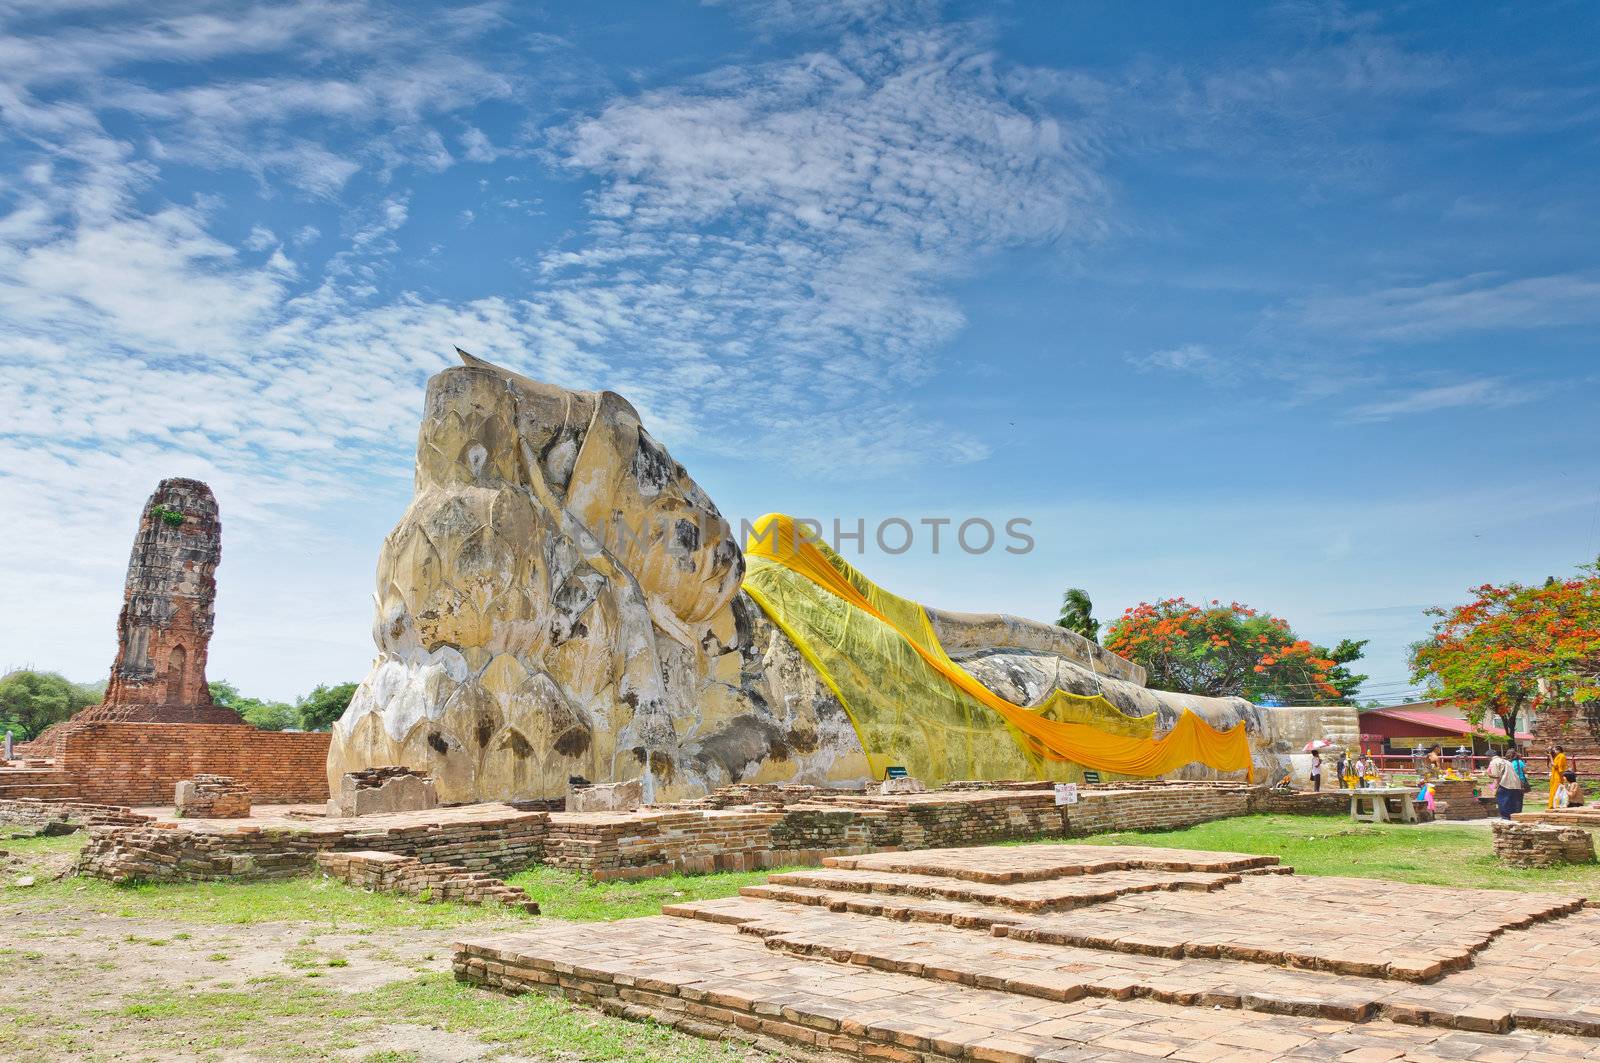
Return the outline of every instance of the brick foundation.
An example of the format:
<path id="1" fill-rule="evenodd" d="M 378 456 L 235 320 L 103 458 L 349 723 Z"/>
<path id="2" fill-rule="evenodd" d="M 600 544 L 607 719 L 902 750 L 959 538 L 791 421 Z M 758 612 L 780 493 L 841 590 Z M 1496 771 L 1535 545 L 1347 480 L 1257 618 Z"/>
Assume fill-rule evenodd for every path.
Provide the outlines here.
<path id="1" fill-rule="evenodd" d="M 0 799 L 0 824 L 27 829 L 39 833 L 68 833 L 87 826 L 129 826 L 149 822 L 149 818 L 125 807 L 93 804 L 72 800 L 23 798 L 19 799 Z"/>
<path id="2" fill-rule="evenodd" d="M 327 801 L 326 761 L 330 734 L 261 731 L 249 726 L 190 724 L 98 722 L 80 725 L 63 736 L 55 768 L 73 780 L 80 799 L 90 802 L 134 806 L 171 805 L 177 782 L 203 774 L 225 775 L 247 788 L 257 804 Z"/>
<path id="3" fill-rule="evenodd" d="M 1492 825 L 1495 855 L 1508 864 L 1520 867 L 1549 867 L 1564 864 L 1593 864 L 1596 859 L 1594 839 L 1590 832 L 1578 827 L 1548 825 L 1526 822 L 1495 821 Z"/>
<path id="4" fill-rule="evenodd" d="M 1349 794 L 1335 791 L 1309 792 L 1275 789 L 1265 792 L 1256 803 L 1256 810 L 1264 813 L 1312 815 L 1347 816 L 1349 811 Z"/>
<path id="5" fill-rule="evenodd" d="M 359 888 L 417 896 L 431 902 L 453 901 L 470 904 L 497 903 L 533 914 L 539 914 L 539 906 L 522 890 L 491 876 L 442 863 L 426 864 L 415 858 L 385 852 L 358 851 L 350 852 L 319 853 L 316 864 L 325 874 Z"/>

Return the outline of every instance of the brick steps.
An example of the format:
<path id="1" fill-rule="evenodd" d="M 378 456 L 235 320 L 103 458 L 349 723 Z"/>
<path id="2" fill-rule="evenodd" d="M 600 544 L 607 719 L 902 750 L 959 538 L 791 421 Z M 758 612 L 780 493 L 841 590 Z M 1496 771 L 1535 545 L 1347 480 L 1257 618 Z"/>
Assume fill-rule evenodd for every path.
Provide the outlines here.
<path id="1" fill-rule="evenodd" d="M 1050 880 L 1070 876 L 1123 871 L 1226 873 L 1279 866 L 1278 857 L 1131 846 L 1101 846 L 1039 844 L 990 851 L 983 862 L 974 862 L 971 848 L 932 849 L 910 852 L 882 852 L 824 859 L 824 867 L 849 870 L 947 877 L 965 881 L 1003 885 Z"/>
<path id="2" fill-rule="evenodd" d="M 1257 917 L 1282 905 L 1276 890 L 1251 887 L 1271 884 L 1261 877 L 1240 877 L 1216 892 L 1195 897 L 1193 907 L 1168 894 L 1124 894 L 1111 901 L 1060 912 L 1026 912 L 991 903 L 790 885 L 776 880 L 809 878 L 799 873 L 740 890 L 744 899 L 779 902 L 883 919 L 981 930 L 1020 941 L 1149 956 L 1209 958 L 1411 982 L 1428 982 L 1469 965 L 1472 956 L 1504 930 L 1566 915 L 1583 906 L 1582 898 L 1503 894 L 1500 908 L 1476 916 L 1465 912 L 1420 931 L 1358 928 L 1350 924 L 1342 935 L 1332 923 L 1325 931 L 1313 926 L 1293 930 L 1265 923 Z M 1296 887 L 1318 899 L 1329 917 L 1352 914 L 1364 883 L 1328 888 L 1328 883 L 1350 883 L 1350 879 L 1299 881 Z"/>
<path id="3" fill-rule="evenodd" d="M 80 795 L 76 778 L 67 772 L 51 768 L 7 768 L 0 771 L 0 800 L 12 800 L 26 798 L 34 798 L 44 800 L 70 800 Z"/>
<path id="4" fill-rule="evenodd" d="M 1003 981 L 996 988 L 787 954 L 733 927 L 664 916 L 594 926 L 546 925 L 534 932 L 458 943 L 454 966 L 458 979 L 508 992 L 551 991 L 630 1019 L 653 1019 L 701 1036 L 742 1041 L 804 1059 L 860 1057 L 927 1063 L 1110 1060 L 1163 1057 L 1180 1059 L 1439 1059 L 1518 1060 L 1591 1057 L 1600 1051 L 1595 1041 L 1569 1035 L 1510 1030 L 1497 1033 L 1402 1025 L 1380 1018 L 1354 1023 L 1309 1012 L 1283 1014 L 1257 1008 L 1197 1007 L 1151 999 L 1090 996 L 1062 1000 L 1016 992 Z"/>
<path id="5" fill-rule="evenodd" d="M 1239 1008 L 1282 1014 L 1314 1015 L 1354 1022 L 1382 1018 L 1396 1022 L 1482 1032 L 1504 1032 L 1515 1026 L 1600 1037 L 1600 1007 L 1583 1008 L 1584 990 L 1574 993 L 1570 977 L 1555 973 L 1545 985 L 1530 985 L 1524 950 L 1566 940 L 1594 941 L 1600 931 L 1600 912 L 1566 916 L 1543 925 L 1545 937 L 1492 946 L 1501 951 L 1483 958 L 1469 979 L 1456 975 L 1426 986 L 1381 979 L 1288 968 L 1242 981 L 1237 966 L 1229 961 L 1112 954 L 1090 949 L 1008 942 L 953 928 L 889 926 L 864 917 L 748 900 L 742 908 L 726 905 L 703 913 L 683 910 L 722 903 L 677 906 L 663 913 L 735 925 L 779 951 L 1050 999 L 1074 999 L 1080 995 L 1117 999 L 1148 998 L 1184 1006 Z"/>
<path id="6" fill-rule="evenodd" d="M 1437 988 L 1293 969 L 1265 973 L 1242 985 L 1236 964 L 1221 960 L 1132 956 L 1076 947 L 1023 944 L 950 927 L 892 925 L 868 917 L 745 898 L 734 898 L 665 907 L 662 914 L 736 926 L 743 933 L 761 938 L 770 950 L 1056 1001 L 1093 997 L 1120 1000 L 1143 998 L 1190 1007 L 1219 1007 L 1363 1022 L 1379 1017 L 1399 1022 L 1481 1032 L 1506 1032 L 1518 1018 L 1516 1008 Z M 1566 1031 L 1600 1035 L 1599 1016 L 1570 1023 Z M 1540 1015 L 1549 1011 L 1548 1002 L 1539 1002 Z"/>
<path id="7" fill-rule="evenodd" d="M 792 887 L 987 904 L 1026 912 L 1068 909 L 1105 902 L 1130 893 L 1163 890 L 1213 891 L 1241 879 L 1237 873 L 1163 873 L 1116 871 L 1010 885 L 997 885 L 941 876 L 859 872 L 836 868 L 776 874 L 768 879 L 768 887 Z"/>

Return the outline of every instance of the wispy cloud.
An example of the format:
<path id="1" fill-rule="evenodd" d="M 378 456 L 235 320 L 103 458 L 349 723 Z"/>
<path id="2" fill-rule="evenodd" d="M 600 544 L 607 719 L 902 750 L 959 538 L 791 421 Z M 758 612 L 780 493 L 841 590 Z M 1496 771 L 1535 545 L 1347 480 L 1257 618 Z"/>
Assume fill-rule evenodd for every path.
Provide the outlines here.
<path id="1" fill-rule="evenodd" d="M 1470 332 L 1519 330 L 1600 323 L 1600 274 L 1588 271 L 1518 278 L 1484 273 L 1357 293 L 1319 296 L 1291 302 L 1286 313 L 1299 324 L 1315 330 L 1382 340 L 1430 340 Z"/>
<path id="2" fill-rule="evenodd" d="M 1215 383 L 1233 376 L 1235 369 L 1233 365 L 1214 354 L 1207 345 L 1196 343 L 1189 343 L 1176 347 L 1128 357 L 1128 363 L 1143 372 L 1167 372 L 1193 375 Z"/>
<path id="3" fill-rule="evenodd" d="M 1000 249 L 1039 242 L 1094 239 L 1105 230 L 1105 195 L 1092 154 L 1073 129 L 1039 112 L 1026 97 L 1009 93 L 994 58 L 949 29 L 847 37 L 836 50 L 752 67 L 721 69 L 689 85 L 622 99 L 561 132 L 554 143 L 564 166 L 600 178 L 587 246 L 544 260 L 552 292 L 535 301 L 534 312 L 587 347 L 652 348 L 696 388 L 692 396 L 659 377 L 635 375 L 628 385 L 649 404 L 709 406 L 719 414 L 735 414 L 759 392 L 764 411 L 795 408 L 816 417 L 805 435 L 844 442 L 897 389 L 927 376 L 929 351 L 962 327 L 964 317 L 943 286 Z M 890 467 L 918 459 L 931 441 L 952 457 L 970 456 L 980 449 L 947 428 L 928 424 L 897 445 L 832 451 L 843 467 Z M 772 430 L 766 416 L 724 436 L 734 451 Z"/>
<path id="4" fill-rule="evenodd" d="M 1501 378 L 1479 378 L 1452 383 L 1396 392 L 1387 397 L 1355 407 L 1350 414 L 1358 420 L 1376 421 L 1453 409 L 1506 407 L 1530 401 L 1536 396 L 1533 391 L 1512 384 Z"/>

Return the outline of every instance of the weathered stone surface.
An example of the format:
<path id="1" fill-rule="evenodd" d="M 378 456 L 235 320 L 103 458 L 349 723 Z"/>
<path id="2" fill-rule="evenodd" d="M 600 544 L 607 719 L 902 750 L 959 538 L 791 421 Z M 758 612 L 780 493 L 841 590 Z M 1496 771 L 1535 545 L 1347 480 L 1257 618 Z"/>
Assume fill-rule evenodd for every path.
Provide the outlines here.
<path id="1" fill-rule="evenodd" d="M 457 978 L 507 991 L 549 990 L 632 1019 L 655 1018 L 690 1032 L 813 1056 L 940 1061 L 1192 1060 L 1547 1060 L 1600 1058 L 1600 949 L 1595 943 L 1600 918 L 1580 898 L 1292 876 L 1271 858 L 1138 847 L 1025 846 L 835 858 L 824 871 L 781 874 L 734 897 L 666 905 L 661 916 L 570 929 L 552 921 L 519 933 L 470 937 L 456 946 Z"/>
<path id="2" fill-rule="evenodd" d="M 644 788 L 641 778 L 623 782 L 607 784 L 593 784 L 572 789 L 567 798 L 566 811 L 575 813 L 621 811 L 631 811 L 644 805 Z"/>
<path id="3" fill-rule="evenodd" d="M 707 495 L 650 435 L 626 400 L 609 392 L 574 392 L 533 381 L 463 354 L 464 363 L 431 379 L 419 438 L 414 499 L 379 555 L 374 635 L 380 655 L 334 730 L 327 771 L 332 786 L 344 772 L 377 764 L 405 764 L 431 771 L 443 801 L 553 799 L 564 795 L 569 776 L 609 783 L 642 775 L 647 752 L 659 801 L 697 796 L 728 783 L 866 785 L 871 772 L 848 716 L 816 672 L 739 587 L 745 564 L 734 533 Z M 997 614 L 928 611 L 945 648 L 983 683 L 1015 703 L 1035 704 L 1056 689 L 1101 694 L 1128 715 L 1156 714 L 1161 734 L 1188 708 L 1223 728 L 1244 721 L 1269 772 L 1276 770 L 1269 717 L 1240 699 L 1199 698 L 1146 690 L 1139 667 L 1061 628 Z M 1182 774 L 1202 778 L 1215 773 L 1195 766 Z"/>
<path id="4" fill-rule="evenodd" d="M 426 772 L 419 772 L 407 767 L 391 765 L 347 773 L 341 779 L 337 796 L 329 800 L 329 815 L 351 817 L 387 813 L 427 810 L 439 807 L 439 802 L 434 781 Z"/>
<path id="5" fill-rule="evenodd" d="M 1142 668 L 1136 671 L 1139 681 L 1101 673 L 1098 654 L 1093 669 L 1076 661 L 1077 651 L 1070 657 L 1040 649 L 1004 645 L 985 649 L 947 649 L 953 659 L 988 688 L 1015 704 L 1036 705 L 1058 689 L 1081 695 L 1100 694 L 1127 716 L 1157 715 L 1156 735 L 1168 733 L 1184 711 L 1192 711 L 1222 730 L 1244 722 L 1249 732 L 1260 780 L 1280 778 L 1287 764 L 1276 741 L 1272 711 L 1238 698 L 1207 697 L 1154 690 L 1142 686 Z M 1037 645 L 1039 638 L 1030 630 L 1049 626 L 1011 617 L 1010 638 Z M 1218 772 L 1195 763 L 1175 773 L 1173 777 L 1191 779 L 1215 778 Z M 930 617 L 951 616 L 929 609 Z M 935 624 L 943 642 L 944 626 Z"/>

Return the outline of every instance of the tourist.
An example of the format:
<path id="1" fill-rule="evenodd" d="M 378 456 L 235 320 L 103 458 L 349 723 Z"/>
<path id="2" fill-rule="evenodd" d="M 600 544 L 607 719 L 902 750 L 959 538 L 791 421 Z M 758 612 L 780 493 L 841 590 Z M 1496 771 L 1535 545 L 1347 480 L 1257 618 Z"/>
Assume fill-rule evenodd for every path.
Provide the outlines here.
<path id="1" fill-rule="evenodd" d="M 1336 767 L 1336 776 L 1339 786 L 1346 789 L 1350 788 L 1350 759 L 1347 750 L 1340 748 Z"/>
<path id="2" fill-rule="evenodd" d="M 1567 804 L 1566 776 L 1570 768 L 1569 759 L 1560 745 L 1553 745 L 1551 751 L 1548 809 L 1563 807 Z"/>
<path id="3" fill-rule="evenodd" d="M 1319 751 L 1313 750 L 1311 756 L 1310 779 L 1313 792 L 1320 792 L 1322 785 L 1322 776 L 1323 766 Z"/>
<path id="4" fill-rule="evenodd" d="M 1497 807 L 1502 820 L 1508 820 L 1515 814 L 1522 811 L 1526 787 L 1526 776 L 1519 752 L 1513 747 L 1503 755 L 1497 753 L 1488 764 L 1487 773 L 1494 782 Z"/>

